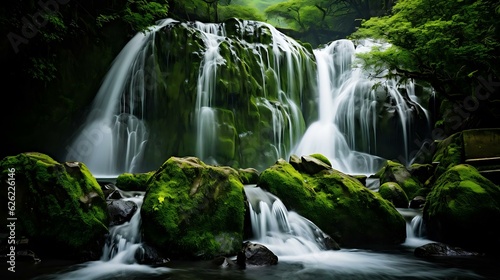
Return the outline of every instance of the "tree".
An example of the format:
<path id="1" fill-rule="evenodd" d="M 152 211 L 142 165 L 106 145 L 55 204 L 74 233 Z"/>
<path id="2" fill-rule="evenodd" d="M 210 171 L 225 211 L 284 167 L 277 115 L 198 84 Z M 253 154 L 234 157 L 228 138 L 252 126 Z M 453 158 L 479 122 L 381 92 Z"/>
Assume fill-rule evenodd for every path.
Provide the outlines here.
<path id="1" fill-rule="evenodd" d="M 266 15 L 271 18 L 278 18 L 285 22 L 287 27 L 303 33 L 307 33 L 314 36 L 316 42 L 311 43 L 324 43 L 336 39 L 343 38 L 352 33 L 359 24 L 361 19 L 367 19 L 371 16 L 385 14 L 392 5 L 392 1 L 388 0 L 384 1 L 380 0 L 289 0 L 269 6 L 265 11 Z"/>
<path id="2" fill-rule="evenodd" d="M 485 126 L 492 125 L 488 120 L 498 120 L 500 116 L 495 100 L 498 101 L 500 40 L 499 2 L 494 0 L 461 0 L 457 1 L 439 0 L 400 0 L 394 7 L 391 15 L 372 18 L 362 23 L 362 27 L 351 36 L 352 39 L 372 38 L 385 40 L 393 45 L 385 50 L 374 50 L 363 57 L 369 66 L 388 67 L 393 75 L 425 80 L 429 82 L 441 96 L 455 103 L 452 109 L 442 112 L 444 119 L 451 113 L 461 110 L 462 120 L 459 124 L 453 124 L 453 130 L 481 125 Z M 489 97 L 489 102 L 485 101 L 485 96 Z"/>

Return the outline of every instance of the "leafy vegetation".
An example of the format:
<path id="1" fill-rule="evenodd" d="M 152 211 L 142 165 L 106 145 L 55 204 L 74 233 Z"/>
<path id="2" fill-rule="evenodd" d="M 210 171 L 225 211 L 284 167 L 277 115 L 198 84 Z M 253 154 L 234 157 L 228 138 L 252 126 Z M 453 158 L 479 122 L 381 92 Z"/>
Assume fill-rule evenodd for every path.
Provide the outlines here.
<path id="1" fill-rule="evenodd" d="M 265 11 L 269 18 L 275 18 L 278 25 L 283 27 L 290 28 L 303 34 L 300 38 L 316 44 L 328 42 L 335 39 L 344 38 L 353 32 L 358 25 L 361 19 L 367 19 L 373 16 L 385 14 L 392 6 L 392 1 L 370 0 L 289 0 L 269 6 Z"/>
<path id="2" fill-rule="evenodd" d="M 455 103 L 452 107 L 442 112 L 443 118 L 451 119 L 451 113 L 456 114 L 460 110 L 462 123 L 454 129 L 462 129 L 473 126 L 488 126 L 493 123 L 488 121 L 500 118 L 498 108 L 498 87 L 499 65 L 500 43 L 499 39 L 500 29 L 498 18 L 500 5 L 498 1 L 488 0 L 433 1 L 429 0 L 401 0 L 395 5 L 391 15 L 372 18 L 363 22 L 362 27 L 350 37 L 354 39 L 371 38 L 382 39 L 393 45 L 385 50 L 377 49 L 363 57 L 369 65 L 379 67 L 389 67 L 392 74 L 429 81 L 439 94 Z M 490 98 L 489 102 L 480 102 Z"/>

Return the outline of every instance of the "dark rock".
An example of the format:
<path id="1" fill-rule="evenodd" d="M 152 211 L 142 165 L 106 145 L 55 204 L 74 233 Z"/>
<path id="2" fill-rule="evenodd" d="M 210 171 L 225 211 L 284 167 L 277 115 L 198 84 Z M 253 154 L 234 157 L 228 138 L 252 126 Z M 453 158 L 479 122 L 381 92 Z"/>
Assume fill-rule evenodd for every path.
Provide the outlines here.
<path id="1" fill-rule="evenodd" d="M 243 267 L 247 265 L 260 266 L 276 265 L 278 262 L 278 257 L 271 251 L 263 245 L 249 242 L 245 242 L 241 250 L 237 256 L 237 264 Z"/>
<path id="2" fill-rule="evenodd" d="M 139 264 L 152 265 L 159 265 L 164 264 L 170 261 L 168 258 L 164 258 L 159 255 L 156 249 L 144 243 L 136 250 L 134 257 Z"/>
<path id="3" fill-rule="evenodd" d="M 414 252 L 415 256 L 424 258 L 433 257 L 452 257 L 473 256 L 479 256 L 482 254 L 475 252 L 467 251 L 459 247 L 453 247 L 443 243 L 434 242 L 436 243 L 430 243 L 416 248 Z"/>
<path id="4" fill-rule="evenodd" d="M 219 257 L 218 257 L 213 260 L 212 259 L 212 264 L 219 267 L 234 267 L 237 265 L 234 260 L 232 260 L 226 257 L 221 256 Z"/>
<path id="5" fill-rule="evenodd" d="M 409 208 L 418 209 L 424 207 L 426 201 L 425 197 L 421 196 L 415 196 L 409 203 Z"/>
<path id="6" fill-rule="evenodd" d="M 302 168 L 302 161 L 300 157 L 296 155 L 291 155 L 289 159 L 289 163 L 291 164 L 294 169 L 300 172 L 301 171 L 305 171 Z"/>
<path id="7" fill-rule="evenodd" d="M 324 244 L 327 250 L 339 250 L 341 249 L 339 245 L 334 239 L 329 236 L 326 236 L 323 241 Z"/>
<path id="8" fill-rule="evenodd" d="M 137 204 L 132 201 L 118 200 L 110 200 L 107 202 L 108 208 L 108 213 L 110 222 L 109 226 L 119 225 L 129 221 L 134 214 L 138 208 Z"/>

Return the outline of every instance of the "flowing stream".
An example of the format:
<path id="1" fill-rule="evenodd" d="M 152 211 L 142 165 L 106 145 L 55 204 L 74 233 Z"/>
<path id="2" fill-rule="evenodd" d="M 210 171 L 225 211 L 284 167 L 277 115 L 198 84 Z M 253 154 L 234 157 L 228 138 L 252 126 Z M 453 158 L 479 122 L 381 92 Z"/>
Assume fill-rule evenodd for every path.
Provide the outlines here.
<path id="1" fill-rule="evenodd" d="M 352 249 L 328 250 L 325 242 L 328 236 L 312 222 L 293 211 L 289 211 L 279 198 L 253 185 L 244 187 L 249 203 L 253 236 L 250 241 L 266 246 L 278 256 L 278 264 L 274 266 L 242 269 L 225 265 L 220 266 L 211 262 L 190 262 L 174 261 L 155 267 L 139 264 L 135 260 L 136 251 L 141 247 L 140 228 L 140 209 L 135 213 L 129 222 L 111 228 L 109 237 L 100 260 L 71 266 L 53 273 L 32 278 L 37 280 L 62 279 L 94 280 L 109 279 L 252 279 L 330 279 L 334 278 L 341 279 L 488 279 L 474 272 L 473 267 L 460 269 L 456 266 L 426 261 L 413 256 L 413 248 L 433 241 L 421 237 L 419 211 L 407 209 L 398 209 L 407 220 L 408 237 L 406 242 L 397 248 L 381 250 Z M 124 199 L 134 201 L 140 208 L 144 195 L 136 195 Z M 235 260 L 235 256 L 229 258 Z"/>
<path id="2" fill-rule="evenodd" d="M 142 244 L 141 239 L 141 232 L 140 228 L 141 222 L 140 208 L 145 194 L 141 194 L 128 197 L 123 199 L 134 202 L 137 206 L 137 210 L 128 222 L 111 227 L 109 231 L 109 235 L 103 249 L 102 255 L 99 260 L 88 262 L 70 267 L 66 270 L 53 275 L 39 277 L 38 280 L 61 279 L 89 280 L 108 279 L 121 279 L 137 275 L 137 277 L 151 277 L 164 274 L 171 270 L 165 267 L 153 267 L 146 265 L 139 264 L 136 260 L 136 255 L 140 249 Z M 127 194 L 125 191 L 121 193 Z"/>

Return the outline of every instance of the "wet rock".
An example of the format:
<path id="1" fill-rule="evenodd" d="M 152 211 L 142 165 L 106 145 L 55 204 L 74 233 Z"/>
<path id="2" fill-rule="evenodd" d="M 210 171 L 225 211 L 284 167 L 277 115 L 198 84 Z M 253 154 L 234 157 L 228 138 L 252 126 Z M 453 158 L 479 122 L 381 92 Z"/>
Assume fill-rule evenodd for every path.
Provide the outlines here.
<path id="1" fill-rule="evenodd" d="M 252 243 L 253 242 L 244 242 L 241 250 L 237 256 L 237 262 L 240 266 L 245 267 L 246 265 L 261 266 L 276 265 L 278 262 L 278 257 L 264 245 Z"/>
<path id="2" fill-rule="evenodd" d="M 134 214 L 138 208 L 137 204 L 132 201 L 118 200 L 110 200 L 107 202 L 108 208 L 108 213 L 110 222 L 109 226 L 119 225 L 129 221 Z"/>
<path id="3" fill-rule="evenodd" d="M 134 257 L 139 264 L 152 265 L 159 265 L 164 264 L 170 261 L 168 258 L 164 258 L 159 255 L 157 250 L 150 246 L 144 243 L 136 250 Z"/>
<path id="4" fill-rule="evenodd" d="M 415 256 L 424 258 L 431 257 L 452 257 L 473 256 L 480 256 L 481 254 L 477 252 L 468 251 L 463 249 L 459 247 L 453 247 L 443 243 L 436 242 L 434 243 L 430 243 L 416 248 L 414 252 Z"/>

